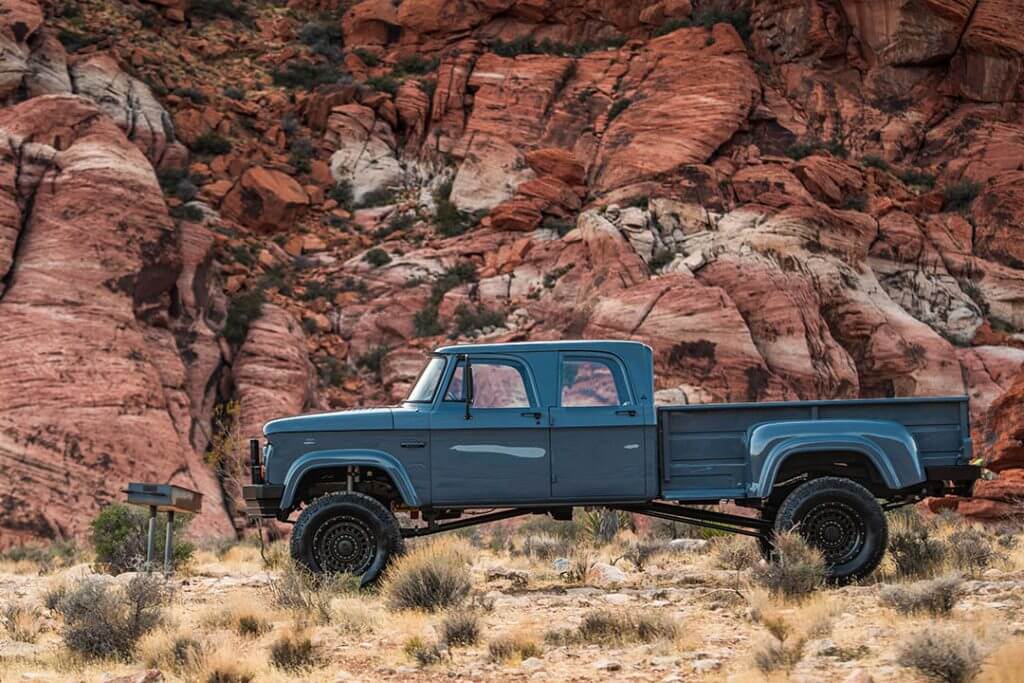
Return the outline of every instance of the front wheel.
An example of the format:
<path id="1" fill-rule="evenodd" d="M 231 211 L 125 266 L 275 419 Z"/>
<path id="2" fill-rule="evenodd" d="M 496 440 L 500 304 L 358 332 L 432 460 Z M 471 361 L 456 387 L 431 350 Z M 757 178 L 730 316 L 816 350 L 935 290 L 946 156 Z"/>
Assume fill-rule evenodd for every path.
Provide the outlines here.
<path id="1" fill-rule="evenodd" d="M 884 556 L 888 540 L 887 522 L 883 510 L 875 497 L 863 486 L 851 480 L 838 477 L 821 477 L 800 485 L 785 498 L 777 513 L 774 526 L 776 531 L 795 530 L 823 554 L 831 582 L 842 584 L 866 577 L 877 568 Z"/>
<path id="2" fill-rule="evenodd" d="M 398 523 L 391 511 L 374 498 L 360 493 L 331 493 L 316 499 L 303 510 L 293 529 L 290 547 L 292 558 L 298 563 L 315 573 L 345 573 L 360 577 L 360 586 L 369 585 L 378 578 L 393 554 L 401 552 L 402 542 Z"/>

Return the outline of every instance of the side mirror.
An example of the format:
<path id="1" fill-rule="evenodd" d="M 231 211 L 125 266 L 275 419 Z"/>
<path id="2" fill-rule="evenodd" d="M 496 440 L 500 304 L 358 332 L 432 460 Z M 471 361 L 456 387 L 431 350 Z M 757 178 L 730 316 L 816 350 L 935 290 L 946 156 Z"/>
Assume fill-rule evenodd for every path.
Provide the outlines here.
<path id="1" fill-rule="evenodd" d="M 474 397 L 474 387 L 472 367 L 470 359 L 467 354 L 464 358 L 464 386 L 465 408 L 465 420 L 471 420 L 471 408 Z"/>

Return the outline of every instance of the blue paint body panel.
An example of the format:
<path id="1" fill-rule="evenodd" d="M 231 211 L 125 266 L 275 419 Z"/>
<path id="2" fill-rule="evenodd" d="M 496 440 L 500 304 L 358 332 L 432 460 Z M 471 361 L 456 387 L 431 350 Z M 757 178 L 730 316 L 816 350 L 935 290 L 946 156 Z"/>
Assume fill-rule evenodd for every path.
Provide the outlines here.
<path id="1" fill-rule="evenodd" d="M 266 484 L 284 487 L 280 507 L 284 512 L 299 506 L 311 477 L 336 483 L 348 466 L 368 467 L 391 481 L 404 505 L 415 508 L 446 508 L 640 503 L 657 499 L 710 502 L 726 499 L 750 501 L 767 497 L 783 472 L 790 476 L 795 462 L 810 467 L 841 455 L 858 457 L 871 471 L 881 495 L 912 490 L 927 483 L 927 468 L 965 465 L 971 457 L 966 397 L 884 399 L 677 406 L 655 406 L 652 350 L 639 342 L 590 340 L 447 346 L 436 350 L 436 387 L 421 399 L 396 407 L 314 414 L 274 420 L 266 424 Z M 462 359 L 468 356 L 473 365 L 502 364 L 516 369 L 523 381 L 522 405 L 512 408 L 473 407 L 467 421 L 464 402 L 451 397 Z M 577 380 L 580 363 L 591 363 L 613 378 L 615 401 L 573 406 L 565 388 Z"/>

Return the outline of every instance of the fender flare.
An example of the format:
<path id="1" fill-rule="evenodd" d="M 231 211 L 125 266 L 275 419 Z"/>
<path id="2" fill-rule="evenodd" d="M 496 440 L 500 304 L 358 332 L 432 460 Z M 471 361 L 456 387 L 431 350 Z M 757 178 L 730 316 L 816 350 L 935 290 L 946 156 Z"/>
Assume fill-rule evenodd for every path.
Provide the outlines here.
<path id="1" fill-rule="evenodd" d="M 284 490 L 280 503 L 280 509 L 285 510 L 293 508 L 300 484 L 309 473 L 323 469 L 331 469 L 355 465 L 372 467 L 382 470 L 390 477 L 405 505 L 411 507 L 420 507 L 420 502 L 406 469 L 396 457 L 384 451 L 368 449 L 333 449 L 307 452 L 292 463 L 285 476 Z"/>
<path id="2" fill-rule="evenodd" d="M 749 439 L 752 465 L 760 461 L 760 472 L 753 472 L 752 496 L 764 498 L 769 496 L 782 466 L 790 457 L 798 454 L 847 452 L 862 455 L 876 469 L 886 486 L 893 491 L 926 481 L 926 477 L 918 455 L 916 443 L 904 426 L 897 423 L 878 421 L 837 421 L 829 427 L 829 421 L 813 421 L 811 430 L 803 431 L 798 423 L 769 423 L 752 428 Z M 822 428 L 836 430 L 831 433 L 821 433 Z"/>

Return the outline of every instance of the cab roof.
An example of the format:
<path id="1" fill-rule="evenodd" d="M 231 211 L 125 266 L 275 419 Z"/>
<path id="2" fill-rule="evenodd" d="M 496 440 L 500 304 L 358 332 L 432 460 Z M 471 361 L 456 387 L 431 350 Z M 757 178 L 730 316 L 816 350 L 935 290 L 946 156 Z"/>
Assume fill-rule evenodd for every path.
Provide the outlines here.
<path id="1" fill-rule="evenodd" d="M 651 348 L 642 342 L 623 340 L 557 340 L 552 341 L 517 342 L 469 344 L 450 345 L 437 348 L 434 353 L 446 354 L 459 353 L 512 353 L 535 352 L 579 351 L 602 351 L 615 354 L 627 354 L 645 349 L 649 352 Z"/>

